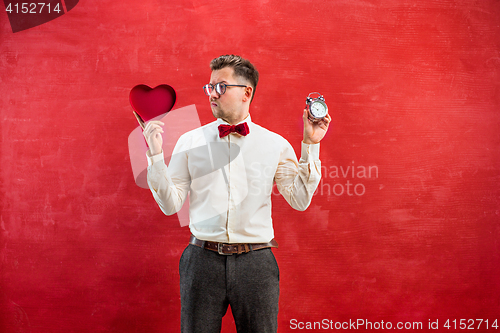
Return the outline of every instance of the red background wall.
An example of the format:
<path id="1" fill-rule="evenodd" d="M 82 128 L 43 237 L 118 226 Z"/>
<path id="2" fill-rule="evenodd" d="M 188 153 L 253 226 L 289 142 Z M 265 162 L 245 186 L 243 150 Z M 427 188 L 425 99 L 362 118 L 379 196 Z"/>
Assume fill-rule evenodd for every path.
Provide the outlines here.
<path id="1" fill-rule="evenodd" d="M 499 202 L 500 158 L 500 2 L 495 0 L 285 1 L 161 1 L 82 1 L 65 15 L 32 29 L 13 33 L 5 11 L 0 14 L 1 223 L 0 332 L 175 332 L 179 330 L 178 259 L 188 240 L 189 230 L 161 213 L 149 192 L 135 185 L 128 156 L 127 137 L 136 126 L 127 97 L 135 84 L 171 84 L 178 93 L 177 107 L 196 104 L 202 124 L 214 120 L 201 86 L 209 81 L 209 61 L 220 54 L 235 53 L 251 59 L 260 71 L 261 80 L 250 112 L 254 121 L 286 137 L 299 154 L 302 133 L 301 112 L 308 92 L 318 91 L 324 94 L 334 121 L 320 148 L 324 170 L 323 181 L 307 212 L 293 211 L 280 196 L 274 196 L 273 214 L 279 248 L 275 253 L 281 269 L 280 332 L 291 332 L 290 321 L 346 321 L 361 318 L 376 322 L 421 321 L 426 328 L 429 320 L 464 319 L 500 319 L 500 207 Z M 360 178 L 356 172 L 372 166 L 372 177 Z M 230 319 L 226 317 L 224 332 L 235 332 Z M 356 173 L 341 174 L 355 165 Z"/>

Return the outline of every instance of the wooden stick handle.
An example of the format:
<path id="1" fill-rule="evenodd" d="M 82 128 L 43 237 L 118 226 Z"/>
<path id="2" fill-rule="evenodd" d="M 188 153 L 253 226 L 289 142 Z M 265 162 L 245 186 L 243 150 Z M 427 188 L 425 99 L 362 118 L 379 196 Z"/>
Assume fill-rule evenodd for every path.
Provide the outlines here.
<path id="1" fill-rule="evenodd" d="M 145 124 L 143 120 L 142 119 L 139 114 L 137 114 L 134 110 L 133 112 L 139 124 L 144 131 L 145 125 Z"/>

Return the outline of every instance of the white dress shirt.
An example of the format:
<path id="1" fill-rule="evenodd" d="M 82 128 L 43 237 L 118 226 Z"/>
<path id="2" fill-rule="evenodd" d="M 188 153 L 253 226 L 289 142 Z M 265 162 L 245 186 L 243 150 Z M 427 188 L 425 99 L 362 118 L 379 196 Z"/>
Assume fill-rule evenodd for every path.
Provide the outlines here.
<path id="1" fill-rule="evenodd" d="M 220 119 L 184 134 L 180 137 L 175 147 L 168 168 L 165 163 L 163 153 L 152 156 L 147 152 L 148 164 L 147 180 L 152 193 L 161 210 L 168 216 L 180 210 L 185 200 L 189 197 L 189 206 L 190 230 L 195 237 L 202 240 L 229 243 L 265 243 L 274 238 L 271 211 L 271 197 L 274 181 L 283 198 L 296 210 L 306 210 L 321 179 L 321 163 L 319 159 L 319 144 L 303 144 L 299 163 L 292 147 L 286 139 L 252 122 L 250 115 L 243 122 L 248 123 L 249 133 L 246 137 L 233 132 L 225 137 L 219 138 L 218 125 L 227 123 Z"/>

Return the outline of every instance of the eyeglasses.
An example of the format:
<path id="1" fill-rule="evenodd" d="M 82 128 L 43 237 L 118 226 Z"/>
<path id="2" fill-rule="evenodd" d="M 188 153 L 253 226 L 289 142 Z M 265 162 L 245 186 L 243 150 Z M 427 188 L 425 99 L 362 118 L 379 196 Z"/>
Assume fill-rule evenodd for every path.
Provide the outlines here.
<path id="1" fill-rule="evenodd" d="M 246 87 L 244 88 L 248 87 L 244 85 L 229 85 L 221 82 L 216 84 L 215 85 L 215 86 L 211 84 L 208 84 L 202 87 L 206 95 L 209 96 L 214 89 L 215 87 L 215 91 L 220 95 L 223 95 L 226 91 L 226 87 Z"/>

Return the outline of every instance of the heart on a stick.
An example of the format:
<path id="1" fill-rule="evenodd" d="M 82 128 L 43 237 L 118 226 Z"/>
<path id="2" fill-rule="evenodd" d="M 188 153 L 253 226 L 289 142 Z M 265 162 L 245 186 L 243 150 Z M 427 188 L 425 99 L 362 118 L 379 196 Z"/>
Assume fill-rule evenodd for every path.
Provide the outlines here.
<path id="1" fill-rule="evenodd" d="M 153 88 L 143 84 L 134 86 L 131 91 L 129 97 L 131 105 L 137 114 L 145 121 L 147 121 L 170 111 L 173 107 L 176 101 L 176 95 L 175 91 L 171 86 L 164 84 L 158 85 L 157 87 Z"/>

